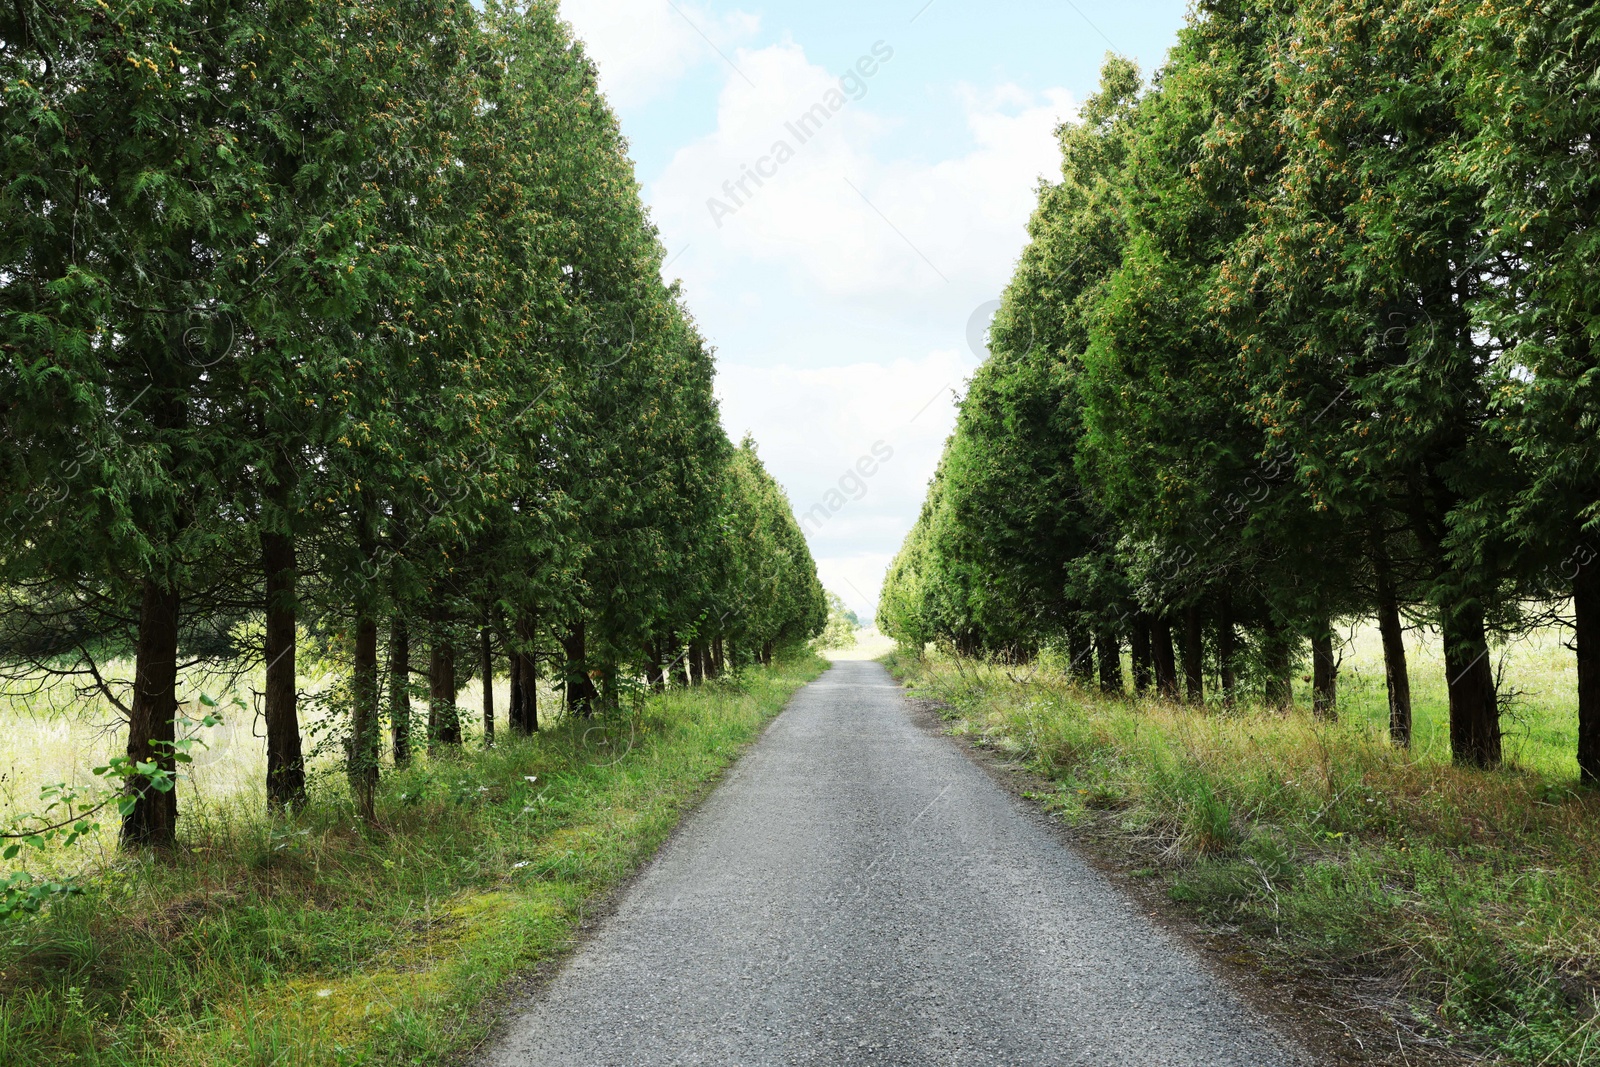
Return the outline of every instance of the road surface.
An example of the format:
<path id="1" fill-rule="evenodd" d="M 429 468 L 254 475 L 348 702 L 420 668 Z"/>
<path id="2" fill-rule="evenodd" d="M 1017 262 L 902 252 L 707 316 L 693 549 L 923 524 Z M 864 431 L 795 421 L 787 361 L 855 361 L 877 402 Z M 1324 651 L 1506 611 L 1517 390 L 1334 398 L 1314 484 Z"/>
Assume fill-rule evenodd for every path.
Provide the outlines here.
<path id="1" fill-rule="evenodd" d="M 505 1024 L 482 1067 L 704 1064 L 888 1064 L 1269 1067 L 1310 1062 L 1215 979 L 1191 951 L 1166 934 L 947 740 L 918 728 L 888 672 L 874 661 L 839 662 L 803 691 L 626 892 L 617 907 L 531 1004 Z"/>

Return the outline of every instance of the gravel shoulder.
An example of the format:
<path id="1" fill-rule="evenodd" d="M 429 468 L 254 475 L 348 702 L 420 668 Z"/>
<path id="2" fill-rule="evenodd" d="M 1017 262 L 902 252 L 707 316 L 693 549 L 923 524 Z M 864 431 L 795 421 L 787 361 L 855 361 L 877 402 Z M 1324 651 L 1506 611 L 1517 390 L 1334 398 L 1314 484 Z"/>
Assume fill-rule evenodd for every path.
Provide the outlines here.
<path id="1" fill-rule="evenodd" d="M 1315 1061 L 1231 991 L 1181 939 L 1160 927 L 949 740 L 924 731 L 886 669 L 873 661 L 844 661 L 804 689 L 621 897 L 614 910 L 549 983 L 501 1026 L 479 1062 L 485 1067 L 573 1064 L 884 1064 L 1301 1065 Z"/>

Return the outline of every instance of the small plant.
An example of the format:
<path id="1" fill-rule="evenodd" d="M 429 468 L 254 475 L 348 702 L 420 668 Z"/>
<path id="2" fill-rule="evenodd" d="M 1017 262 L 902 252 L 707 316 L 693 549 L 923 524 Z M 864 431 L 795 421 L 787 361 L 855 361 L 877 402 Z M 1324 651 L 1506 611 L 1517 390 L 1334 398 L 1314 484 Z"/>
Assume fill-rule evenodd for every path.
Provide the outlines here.
<path id="1" fill-rule="evenodd" d="M 41 852 L 67 849 L 101 829 L 100 815 L 113 808 L 120 819 L 129 815 L 145 791 L 170 792 L 176 785 L 176 775 L 155 761 L 132 760 L 120 755 L 91 771 L 100 781 L 98 788 L 86 789 L 60 781 L 40 788 L 40 808 L 17 816 L 0 833 L 0 841 L 8 842 L 0 852 L 0 859 L 13 862 L 25 848 Z M 23 869 L 0 875 L 0 924 L 40 912 L 49 903 L 82 893 L 82 887 L 76 877 L 37 878 Z M 198 736 L 170 742 L 156 742 L 158 749 L 166 749 L 177 766 L 193 762 L 192 747 L 205 744 Z M 205 729 L 222 724 L 219 713 L 210 710 L 197 723 Z M 217 702 L 201 695 L 201 704 L 213 710 Z"/>

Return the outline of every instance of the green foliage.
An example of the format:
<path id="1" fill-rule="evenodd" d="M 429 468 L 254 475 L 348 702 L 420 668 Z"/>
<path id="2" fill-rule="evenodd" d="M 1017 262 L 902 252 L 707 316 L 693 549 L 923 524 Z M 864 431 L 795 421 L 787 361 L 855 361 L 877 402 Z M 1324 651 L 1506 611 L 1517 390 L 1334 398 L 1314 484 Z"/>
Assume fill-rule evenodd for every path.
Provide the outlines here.
<path id="1" fill-rule="evenodd" d="M 803 643 L 822 632 L 828 620 L 828 602 L 787 495 L 761 464 L 753 439 L 747 436 L 734 452 L 728 470 L 720 528 L 727 532 L 720 546 L 723 556 L 715 570 L 716 578 L 701 628 L 701 637 L 725 632 L 747 649 Z"/>
<path id="2" fill-rule="evenodd" d="M 270 664 L 264 699 L 272 805 L 305 803 L 294 643 L 300 629 L 349 676 L 329 691 L 350 781 L 367 818 L 384 760 L 379 658 L 410 668 L 380 635 L 413 633 L 430 667 L 430 741 L 459 744 L 455 691 L 481 664 L 461 651 L 487 639 L 490 664 L 510 656 L 521 695 L 554 674 L 579 712 L 654 677 L 692 641 L 733 646 L 734 666 L 819 633 L 827 615 L 812 559 L 784 498 L 747 443 L 735 449 L 719 423 L 711 354 L 677 290 L 660 280 L 664 251 L 645 209 L 617 120 L 599 93 L 593 65 L 552 2 L 158 0 L 109 8 L 97 0 L 27 3 L 0 12 L 0 528 L 0 672 L 24 686 L 41 677 L 82 678 L 129 721 L 127 760 L 153 783 L 122 816 L 128 844 L 175 844 L 173 711 L 184 688 Z M 407 714 L 394 701 L 396 763 L 404 763 Z M 537 728 L 533 707 L 513 708 L 515 731 Z M 112 662 L 131 651 L 132 678 Z"/>
<path id="3" fill-rule="evenodd" d="M 840 596 L 827 590 L 828 615 L 827 621 L 821 633 L 813 641 L 813 646 L 819 650 L 842 650 L 856 647 L 857 641 L 856 632 L 859 628 L 859 621 L 853 612 L 849 610 Z"/>
<path id="4" fill-rule="evenodd" d="M 1308 643 L 1323 713 L 1336 712 L 1337 669 L 1326 642 L 1333 620 L 1378 616 L 1387 628 L 1393 739 L 1406 745 L 1411 731 L 1401 630 L 1420 622 L 1444 633 L 1453 757 L 1481 767 L 1500 762 L 1502 721 L 1515 694 L 1490 668 L 1490 645 L 1570 613 L 1579 663 L 1579 773 L 1600 781 L 1600 553 L 1592 544 L 1600 495 L 1594 405 L 1600 322 L 1593 221 L 1600 185 L 1590 161 L 1596 104 L 1593 5 L 1510 0 L 1280 3 L 1275 0 L 1208 0 L 1198 5 L 1148 89 L 1128 61 L 1108 55 L 1099 90 L 1061 131 L 1062 175 L 1041 185 L 1027 245 L 993 326 L 990 358 L 975 373 L 921 513 L 888 573 L 880 599 L 879 627 L 911 649 L 933 640 L 960 653 L 1020 661 L 1054 649 L 1108 690 L 1123 690 L 1122 654 L 1131 642 L 1136 685 L 1200 698 L 1203 687 L 1233 705 L 1249 687 L 1279 704 Z"/>

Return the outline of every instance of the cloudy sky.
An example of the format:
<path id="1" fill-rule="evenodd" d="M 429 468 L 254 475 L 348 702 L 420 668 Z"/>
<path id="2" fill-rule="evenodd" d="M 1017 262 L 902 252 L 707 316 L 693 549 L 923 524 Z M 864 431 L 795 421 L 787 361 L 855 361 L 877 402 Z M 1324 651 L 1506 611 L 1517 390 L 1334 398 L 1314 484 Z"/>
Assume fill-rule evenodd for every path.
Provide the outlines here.
<path id="1" fill-rule="evenodd" d="M 1184 0 L 563 0 L 563 11 L 599 66 L 603 88 L 621 119 L 649 205 L 668 249 L 667 278 L 681 278 L 701 331 L 717 349 L 724 424 L 735 440 L 749 431 L 802 519 L 824 583 L 862 613 L 874 607 L 883 572 L 915 518 L 954 414 L 954 401 L 981 355 L 982 327 L 1022 248 L 1038 181 L 1058 174 L 1054 130 L 1094 88 L 1103 55 L 1110 48 L 1134 58 L 1146 73 L 1158 66 L 1184 17 Z M 871 477 L 850 473 L 866 455 Z"/>

